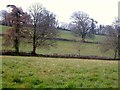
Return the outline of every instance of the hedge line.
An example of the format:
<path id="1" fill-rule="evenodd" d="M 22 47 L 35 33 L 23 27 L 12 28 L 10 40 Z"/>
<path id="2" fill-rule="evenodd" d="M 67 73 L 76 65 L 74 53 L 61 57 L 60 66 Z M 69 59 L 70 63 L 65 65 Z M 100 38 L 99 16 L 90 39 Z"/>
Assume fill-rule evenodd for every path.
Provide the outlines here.
<path id="1" fill-rule="evenodd" d="M 34 55 L 31 53 L 21 52 L 18 54 L 14 51 L 8 50 L 10 51 L 6 50 L 8 51 L 4 50 L 1 50 L 3 51 L 0 51 L 0 54 L 3 55 L 17 56 L 30 56 L 43 57 L 57 58 L 71 58 L 84 59 L 88 59 L 86 60 L 90 59 L 89 60 L 93 59 L 98 60 L 120 60 L 120 59 L 109 58 L 107 57 L 93 56 L 84 56 L 73 54 L 67 54 L 63 55 L 57 54 L 34 54 Z"/>

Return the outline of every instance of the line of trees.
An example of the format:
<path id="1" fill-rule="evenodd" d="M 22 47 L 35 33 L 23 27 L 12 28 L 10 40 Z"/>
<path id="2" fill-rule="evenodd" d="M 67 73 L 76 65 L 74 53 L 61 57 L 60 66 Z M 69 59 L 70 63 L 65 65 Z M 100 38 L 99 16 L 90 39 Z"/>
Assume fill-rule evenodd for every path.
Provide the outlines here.
<path id="1" fill-rule="evenodd" d="M 2 21 L 3 25 L 8 25 L 12 27 L 5 32 L 4 39 L 4 45 L 7 46 L 13 46 L 15 49 L 16 53 L 19 53 L 19 50 L 20 42 L 32 43 L 32 52 L 30 52 L 34 55 L 36 54 L 36 50 L 38 47 L 41 48 L 48 48 L 52 46 L 56 46 L 56 40 L 52 40 L 58 36 L 58 32 L 56 28 L 58 28 L 58 22 L 55 14 L 49 11 L 44 7 L 40 4 L 35 4 L 29 7 L 29 11 L 28 13 L 23 11 L 22 8 L 19 8 L 14 5 L 8 5 L 6 6 L 12 8 L 12 11 L 9 13 L 3 10 L 2 13 Z M 90 18 L 88 14 L 84 12 L 80 11 L 78 11 L 73 13 L 71 17 L 72 22 L 68 25 L 65 23 L 62 24 L 60 28 L 68 29 L 71 30 L 76 37 L 79 37 L 79 40 L 82 39 L 82 42 L 81 42 L 76 46 L 80 46 L 78 48 L 79 54 L 80 56 L 80 48 L 82 45 L 83 42 L 85 42 L 86 37 L 93 38 L 95 34 L 102 34 L 106 35 L 106 37 L 103 41 L 101 45 L 104 53 L 105 52 L 106 52 L 110 50 L 110 49 L 114 51 L 115 53 L 114 58 L 118 57 L 117 56 L 117 51 L 120 58 L 120 52 L 119 47 L 120 49 L 119 42 L 120 44 L 119 34 L 118 25 L 119 19 L 115 20 L 116 21 L 112 24 L 114 25 L 102 26 L 104 25 L 99 25 L 99 27 L 96 26 L 97 23 L 98 22 L 91 18 Z"/>
<path id="2" fill-rule="evenodd" d="M 72 22 L 70 26 L 71 31 L 72 31 L 75 36 L 79 37 L 79 39 L 82 38 L 82 40 L 81 45 L 79 42 L 78 44 L 79 48 L 78 49 L 80 55 L 80 50 L 81 52 L 80 47 L 82 46 L 82 42 L 85 42 L 85 38 L 88 36 L 90 38 L 94 38 L 95 33 L 96 35 L 96 31 L 95 29 L 97 21 L 94 20 L 89 17 L 89 15 L 83 12 L 79 11 L 76 12 L 75 11 L 71 17 L 72 21 Z M 118 55 L 118 58 L 120 58 L 120 28 L 118 24 L 120 23 L 120 19 L 118 17 L 113 23 L 113 25 L 105 25 L 107 26 L 100 25 L 98 31 L 99 29 L 98 34 L 100 33 L 104 35 L 105 35 L 105 39 L 101 42 L 100 47 L 102 47 L 102 51 L 105 52 L 110 51 L 108 50 L 113 50 L 114 52 L 114 58 L 116 59 Z"/>

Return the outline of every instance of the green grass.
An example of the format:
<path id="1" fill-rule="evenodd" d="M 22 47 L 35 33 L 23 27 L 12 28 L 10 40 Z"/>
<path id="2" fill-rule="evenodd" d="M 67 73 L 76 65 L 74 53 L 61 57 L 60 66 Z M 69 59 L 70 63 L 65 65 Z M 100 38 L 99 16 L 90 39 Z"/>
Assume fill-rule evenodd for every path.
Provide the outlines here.
<path id="1" fill-rule="evenodd" d="M 2 84 L 3 88 L 117 88 L 118 86 L 118 61 L 103 61 L 91 60 L 71 59 L 51 58 L 33 57 L 29 57 L 11 56 L 2 56 Z"/>
<path id="2" fill-rule="evenodd" d="M 72 34 L 73 33 L 69 31 L 59 30 L 60 32 L 60 38 L 70 39 L 75 40 L 79 40 L 79 37 L 76 37 Z M 86 36 L 86 41 L 97 42 L 102 42 L 100 41 L 104 40 L 105 36 L 95 35 L 95 38 L 94 39 L 88 38 Z"/>
<path id="3" fill-rule="evenodd" d="M 100 42 L 104 40 L 105 38 L 105 36 L 97 35 L 96 34 L 94 39 L 88 38 L 86 38 L 87 41 L 96 42 Z"/>
<path id="4" fill-rule="evenodd" d="M 55 47 L 53 47 L 49 49 L 43 49 L 39 47 L 37 49 L 37 53 L 42 54 L 63 54 L 61 55 L 66 54 L 79 54 L 78 50 L 76 46 L 76 44 L 79 42 L 73 42 L 61 41 L 57 41 L 57 46 Z M 82 55 L 94 55 L 108 57 L 114 57 L 114 53 L 115 52 L 111 51 L 104 53 L 102 52 L 99 44 L 92 44 L 84 43 L 83 45 L 82 43 L 81 54 Z M 25 44 L 27 43 L 23 44 L 23 42 L 20 46 L 20 51 L 29 52 L 33 51 L 32 50 L 32 44 Z M 15 50 L 13 48 L 9 47 L 7 47 L 7 48 L 3 46 L 3 48 L 1 49 L 6 50 Z"/>
<path id="5" fill-rule="evenodd" d="M 60 38 L 70 39 L 74 39 L 75 37 L 71 34 L 73 33 L 69 31 L 59 30 L 60 34 Z"/>
<path id="6" fill-rule="evenodd" d="M 50 50 L 44 49 L 42 49 L 38 48 L 37 51 L 38 53 L 47 54 L 55 54 L 53 53 L 60 54 L 79 54 L 78 50 L 76 46 L 77 42 L 76 43 L 74 42 L 58 41 L 57 44 L 57 48 L 51 48 Z M 114 57 L 114 52 L 110 51 L 105 53 L 102 52 L 99 44 L 90 44 L 84 43 L 82 46 L 81 51 L 81 55 L 94 55 L 101 56 L 110 57 Z"/>

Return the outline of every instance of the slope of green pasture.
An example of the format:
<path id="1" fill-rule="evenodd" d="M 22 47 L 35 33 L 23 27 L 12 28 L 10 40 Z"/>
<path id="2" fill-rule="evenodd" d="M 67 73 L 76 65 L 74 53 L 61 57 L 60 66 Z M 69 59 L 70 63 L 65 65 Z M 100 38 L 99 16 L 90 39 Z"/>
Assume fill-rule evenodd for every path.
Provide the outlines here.
<path id="1" fill-rule="evenodd" d="M 102 42 L 105 38 L 105 36 L 97 35 L 96 34 L 94 39 L 88 38 L 86 38 L 86 41 L 95 42 Z"/>
<path id="2" fill-rule="evenodd" d="M 37 53 L 46 54 L 78 54 L 78 51 L 76 45 L 77 42 L 73 42 L 61 41 L 57 41 L 57 47 L 55 48 L 50 48 L 49 50 L 38 48 L 37 49 Z M 100 49 L 100 45 L 96 44 L 90 44 L 84 43 L 82 48 L 81 49 L 81 55 L 96 55 L 101 56 L 114 57 L 114 53 L 111 51 L 110 51 L 106 53 L 101 52 Z M 59 30 L 60 34 L 60 38 L 70 39 L 74 39 L 78 40 L 78 37 L 73 36 L 73 34 L 69 31 Z M 29 42 L 29 44 L 23 43 L 25 44 L 21 43 L 20 47 L 20 51 L 22 51 L 31 52 L 32 50 L 32 46 Z M 104 38 L 104 36 L 102 36 L 96 35 L 94 40 L 88 39 L 88 38 L 85 40 L 89 41 L 98 42 L 103 40 Z M 2 46 L 3 50 L 14 50 L 13 48 L 9 47 L 7 47 L 7 48 L 3 46 L 3 48 Z M 4 28 L 3 29 L 4 32 L 6 28 L 9 28 L 5 26 L 1 26 L 0 27 Z M 3 41 L 1 40 L 0 40 L 1 43 Z M 0 39 L 2 39 L 1 37 Z"/>
<path id="3" fill-rule="evenodd" d="M 72 32 L 69 31 L 59 30 L 60 34 L 60 38 L 70 39 L 74 39 L 75 38 L 72 33 Z"/>
<path id="4" fill-rule="evenodd" d="M 77 44 L 79 42 L 74 42 L 60 41 L 55 42 L 57 43 L 57 46 L 55 47 L 53 47 L 49 49 L 43 49 L 39 47 L 37 49 L 37 53 L 42 54 L 79 54 Z M 80 51 L 81 55 L 94 55 L 101 56 L 110 57 L 114 57 L 114 53 L 115 52 L 111 51 L 104 53 L 101 51 L 100 46 L 99 44 L 93 44 L 83 43 L 81 49 L 81 53 Z M 20 51 L 29 52 L 33 51 L 32 50 L 32 44 L 28 43 L 30 44 L 26 43 L 22 44 L 24 43 L 22 43 L 20 46 Z M 3 45 L 2 49 L 5 50 L 14 50 L 13 48 L 9 47 L 4 47 Z"/>
<path id="5" fill-rule="evenodd" d="M 59 30 L 60 34 L 60 38 L 63 38 L 73 40 L 79 40 L 79 37 L 75 37 L 71 31 L 69 31 Z M 97 42 L 102 42 L 100 41 L 104 40 L 105 36 L 97 35 L 96 34 L 94 39 L 92 39 L 88 37 L 86 37 L 85 41 L 86 39 L 86 41 Z"/>
<path id="6" fill-rule="evenodd" d="M 2 84 L 3 88 L 117 88 L 118 86 L 118 61 L 109 61 L 91 60 L 72 59 L 56 58 L 51 58 L 33 57 L 29 57 L 11 56 L 2 56 Z"/>
<path id="7" fill-rule="evenodd" d="M 59 31 L 59 35 L 58 38 L 70 39 L 71 41 L 71 39 L 74 40 L 78 40 L 79 38 L 80 37 L 75 37 L 72 33 L 71 31 L 57 30 Z M 96 35 L 95 34 L 95 38 L 93 40 L 89 38 L 86 38 L 86 41 L 97 42 L 99 42 L 103 40 L 104 38 L 104 36 Z M 4 32 L 10 27 L 7 26 L 0 25 L 0 33 Z"/>
<path id="8" fill-rule="evenodd" d="M 58 41 L 57 44 L 57 48 L 51 48 L 50 50 L 44 49 L 39 49 L 38 47 L 37 51 L 38 53 L 47 54 L 55 54 L 53 53 L 60 54 L 79 54 L 77 44 L 76 46 L 77 42 L 76 43 L 74 42 L 68 42 L 62 41 Z M 80 51 L 81 55 L 94 55 L 101 56 L 110 57 L 114 57 L 114 52 L 110 51 L 105 53 L 102 52 L 99 44 L 90 44 L 84 43 L 83 45 L 82 43 L 81 52 Z"/>

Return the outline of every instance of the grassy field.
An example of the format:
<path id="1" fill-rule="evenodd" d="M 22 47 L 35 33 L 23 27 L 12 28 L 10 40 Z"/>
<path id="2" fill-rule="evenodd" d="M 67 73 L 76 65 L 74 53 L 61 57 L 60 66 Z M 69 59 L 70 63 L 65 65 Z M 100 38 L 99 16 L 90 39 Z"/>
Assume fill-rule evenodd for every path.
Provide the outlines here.
<path id="1" fill-rule="evenodd" d="M 2 82 L 3 88 L 45 88 L 43 87 L 48 88 L 117 88 L 118 86 L 118 61 L 101 61 L 93 60 L 69 59 L 51 58 L 33 57 L 28 57 L 10 56 L 2 56 L 2 76 L 3 84 Z"/>
<path id="2" fill-rule="evenodd" d="M 60 38 L 70 39 L 74 39 L 75 38 L 71 32 L 69 31 L 59 30 L 60 36 Z"/>
<path id="3" fill-rule="evenodd" d="M 57 47 L 55 48 L 45 49 L 37 48 L 37 53 L 46 54 L 78 54 L 78 51 L 76 47 L 77 42 L 60 41 L 57 41 Z M 110 57 L 114 57 L 114 55 L 113 51 L 110 51 L 106 53 L 101 52 L 100 45 L 98 44 L 89 44 L 85 43 L 81 46 L 83 46 L 83 48 L 81 48 L 81 55 L 94 55 L 103 56 Z M 73 35 L 70 31 L 59 30 L 59 34 L 60 36 L 58 37 L 68 39 L 74 39 L 78 40 L 78 38 L 74 36 Z M 23 44 L 23 42 L 20 46 L 20 51 L 22 51 L 31 52 L 32 50 L 32 45 L 30 44 Z M 89 41 L 96 42 L 102 41 L 104 38 L 104 36 L 102 36 L 96 35 L 94 40 L 86 38 L 88 39 L 85 40 Z M 0 25 L 0 27 L 3 29 L 1 30 L 0 31 L 3 32 L 9 27 L 3 26 Z M 5 50 L 13 50 L 13 48 L 9 47 L 7 47 L 7 48 L 3 46 L 2 49 Z M 0 37 L 0 42 L 2 42 L 2 37 Z"/>
<path id="4" fill-rule="evenodd" d="M 114 88 L 118 87 L 118 61 L 105 61 L 77 59 L 50 58 L 34 57 L 30 57 L 10 56 L 0 56 L 2 59 L 1 64 L 2 62 L 2 78 L 3 82 L 2 83 L 4 89 L 5 87 L 10 88 L 58 88 L 105 88 L 110 88 L 110 87 Z M 57 41 L 57 47 L 55 48 L 53 47 L 49 49 L 50 50 L 46 49 L 37 48 L 37 53 L 44 54 L 78 54 L 78 51 L 76 47 L 77 42 L 59 41 Z M 81 51 L 81 55 L 96 55 L 100 56 L 113 57 L 114 53 L 111 51 L 106 53 L 102 53 L 100 50 L 99 44 L 91 44 L 83 43 L 82 46 Z M 71 39 L 79 39 L 75 37 L 74 37 L 71 32 L 67 31 L 60 30 L 60 38 Z M 20 46 L 20 51 L 31 52 L 32 50 L 32 46 L 31 44 L 21 43 Z M 98 42 L 103 40 L 105 36 L 100 36 L 96 35 L 94 40 L 88 39 L 86 40 L 89 41 Z M 0 26 L 0 33 L 4 32 L 8 27 L 4 26 Z M 2 49 L 5 50 L 13 50 L 13 48 L 9 47 L 5 48 L 3 45 Z M 0 37 L 0 43 L 2 46 L 2 37 Z M 1 77 L 0 80 L 1 82 Z"/>
<path id="5" fill-rule="evenodd" d="M 37 53 L 40 54 L 79 54 L 77 47 L 76 47 L 78 42 L 74 42 L 60 41 L 55 42 L 57 43 L 57 46 L 56 47 L 52 47 L 49 49 L 45 49 L 38 47 L 37 49 Z M 93 44 L 83 43 L 81 49 L 81 53 L 80 51 L 81 55 L 94 55 L 106 57 L 111 57 L 113 58 L 114 57 L 114 53 L 115 52 L 111 51 L 104 53 L 102 52 L 99 44 Z M 24 43 L 23 45 L 23 42 L 20 46 L 20 51 L 27 52 L 31 52 L 32 50 L 32 44 L 28 44 Z M 7 48 L 3 46 L 2 49 L 5 50 L 15 50 L 11 47 L 7 47 Z"/>
<path id="6" fill-rule="evenodd" d="M 72 32 L 69 31 L 59 30 L 60 34 L 60 38 L 70 39 L 75 40 L 79 40 L 79 37 L 75 37 Z M 97 42 L 102 42 L 100 41 L 104 40 L 105 36 L 95 35 L 95 38 L 93 39 L 87 37 L 86 40 L 86 41 Z"/>

